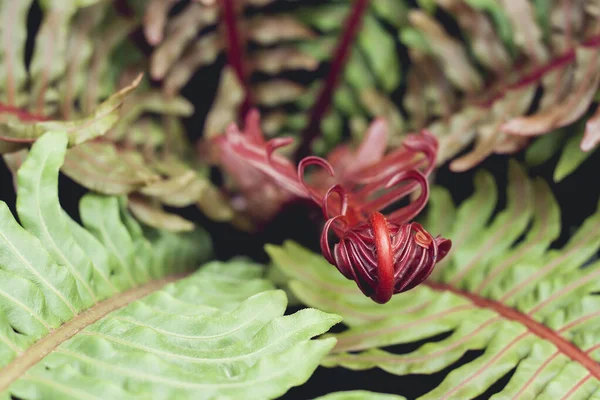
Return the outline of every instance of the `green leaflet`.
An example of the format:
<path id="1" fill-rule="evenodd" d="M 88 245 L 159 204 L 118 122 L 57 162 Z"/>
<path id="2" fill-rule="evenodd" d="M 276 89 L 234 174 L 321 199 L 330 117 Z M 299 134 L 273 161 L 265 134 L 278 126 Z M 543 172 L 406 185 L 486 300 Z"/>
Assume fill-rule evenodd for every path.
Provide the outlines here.
<path id="1" fill-rule="evenodd" d="M 78 183 L 87 188 L 104 194 L 117 195 L 126 194 L 158 181 L 160 177 L 146 165 L 141 154 L 135 150 L 121 149 L 111 142 L 89 142 L 74 147 L 67 152 L 65 163 L 62 168 L 62 172 Z"/>
<path id="2" fill-rule="evenodd" d="M 502 7 L 501 3 L 495 1 L 485 0 L 466 0 L 467 4 L 476 9 L 488 12 L 491 16 L 494 22 L 499 35 L 506 46 L 510 49 L 511 53 L 514 53 L 515 49 L 514 41 L 513 37 L 514 33 L 509 19 L 506 14 L 506 12 Z"/>
<path id="3" fill-rule="evenodd" d="M 160 113 L 164 115 L 173 115 L 185 117 L 191 116 L 194 110 L 193 105 L 183 97 L 177 97 L 169 98 L 156 91 L 149 90 L 144 93 L 137 96 L 133 94 L 124 105 L 120 120 L 111 135 L 112 140 L 121 140 L 126 134 L 126 130 L 145 113 L 151 112 L 154 113 Z"/>
<path id="4" fill-rule="evenodd" d="M 376 18 L 368 15 L 364 17 L 362 28 L 357 38 L 358 44 L 361 50 L 365 55 L 372 70 L 373 75 L 378 79 L 382 88 L 387 92 L 391 92 L 400 84 L 401 67 L 399 59 L 397 54 L 394 40 Z"/>
<path id="5" fill-rule="evenodd" d="M 578 124 L 573 128 L 578 130 L 577 134 L 570 135 L 565 144 L 555 169 L 553 179 L 558 182 L 562 180 L 573 172 L 586 160 L 594 153 L 596 149 L 587 152 L 581 151 L 580 144 L 583 138 L 584 132 L 584 128 L 583 124 Z"/>
<path id="6" fill-rule="evenodd" d="M 295 15 L 298 20 L 306 24 L 325 32 L 337 32 L 340 28 L 340 16 L 347 16 L 350 9 L 346 4 L 337 4 L 329 4 L 316 7 L 305 7 L 301 8 L 295 12 Z"/>
<path id="7" fill-rule="evenodd" d="M 417 49 L 426 53 L 431 53 L 431 47 L 427 39 L 423 33 L 418 30 L 411 27 L 406 27 L 400 32 L 399 37 L 401 42 L 408 47 L 411 48 Z"/>
<path id="8" fill-rule="evenodd" d="M 371 3 L 375 13 L 381 18 L 385 20 L 389 23 L 397 27 L 401 27 L 407 23 L 406 14 L 407 16 L 408 7 L 404 1 L 392 0 L 373 0 Z"/>
<path id="9" fill-rule="evenodd" d="M 119 118 L 119 109 L 123 103 L 125 97 L 137 87 L 141 81 L 142 75 L 139 75 L 132 83 L 110 97 L 96 108 L 92 114 L 84 119 L 67 121 L 43 121 L 31 123 L 12 121 L 0 124 L 0 140 L 21 143 L 23 147 L 41 137 L 44 133 L 52 131 L 63 131 L 67 133 L 69 145 L 74 146 L 103 135 L 115 125 Z"/>
<path id="10" fill-rule="evenodd" d="M 544 38 L 547 42 L 550 38 L 551 30 L 551 24 L 548 18 L 547 19 L 548 14 L 551 10 L 552 2 L 549 0 L 535 0 L 535 5 L 536 21 L 540 26 L 542 30 Z"/>
<path id="11" fill-rule="evenodd" d="M 433 1 L 371 0 L 366 7 L 355 36 L 349 41 L 340 40 L 354 25 L 347 20 L 366 3 L 330 0 L 315 3 L 289 2 L 282 8 L 269 6 L 273 1 L 252 1 L 241 8 L 236 26 L 240 33 L 246 80 L 241 86 L 247 89 L 251 105 L 261 109 L 263 130 L 271 137 L 302 134 L 309 124 L 319 128 L 318 134 L 329 138 L 316 138 L 313 148 L 324 154 L 341 143 L 354 119 L 371 120 L 375 114 L 363 100 L 364 93 L 375 93 L 385 104 L 392 105 L 384 115 L 395 133 L 390 145 L 398 146 L 403 134 L 428 128 L 440 139 L 439 163 L 453 159 L 475 142 L 475 146 L 450 167 L 457 172 L 471 169 L 492 153 L 514 153 L 528 146 L 528 136 L 546 134 L 586 118 L 580 114 L 593 103 L 600 79 L 592 72 L 597 70 L 593 56 L 582 60 L 566 47 L 579 53 L 594 53 L 594 29 L 588 21 L 595 20 L 593 7 L 575 6 L 569 18 L 558 18 L 565 13 L 560 3 L 543 0 L 498 0 Z M 143 19 L 147 38 L 154 46 L 150 68 L 165 74 L 165 90 L 173 95 L 202 67 L 218 64 L 216 54 L 227 51 L 227 38 L 218 29 L 217 7 L 192 2 L 178 10 L 167 4 L 145 9 L 142 4 L 136 5 L 136 18 Z M 218 95 L 209 114 L 228 120 L 238 119 L 242 96 L 238 91 L 235 101 L 226 102 Z M 349 43 L 340 76 L 326 77 L 340 42 Z M 329 124 L 322 124 L 327 112 L 311 114 L 314 104 L 340 117 L 340 132 L 332 136 Z M 205 138 L 223 130 L 225 122 L 205 124 Z M 544 148 L 541 155 L 528 156 L 535 162 L 546 158 L 548 149 Z M 331 89 L 332 100 L 320 98 L 323 88 Z M 284 77 L 301 71 L 302 83 Z M 229 93 L 223 78 L 219 92 Z"/>
<path id="12" fill-rule="evenodd" d="M 70 4 L 60 4 L 52 2 L 46 2 L 45 7 L 45 13 L 39 30 L 36 36 L 36 44 L 29 69 L 29 73 L 33 82 L 30 103 L 35 105 L 35 107 L 40 114 L 44 114 L 44 109 L 45 103 L 53 94 L 47 91 L 48 85 L 64 74 L 67 67 L 67 41 L 70 25 L 70 21 L 77 10 L 77 5 L 71 1 Z"/>
<path id="13" fill-rule="evenodd" d="M 6 205 L 2 203 L 2 238 L 4 245 L 2 271 L 15 276 L 11 279 L 24 280 L 22 285 L 35 284 L 42 297 L 27 299 L 33 303 L 28 308 L 40 310 L 40 316 L 33 313 L 27 318 L 20 317 L 18 321 L 37 321 L 36 325 L 46 328 L 57 326 L 105 298 L 148 280 L 150 265 L 138 265 L 138 260 L 143 254 L 136 254 L 136 243 L 143 239 L 139 225 L 137 232 L 133 232 L 137 223 L 129 218 L 129 231 L 122 221 L 123 209 L 116 198 L 88 194 L 81 200 L 81 215 L 85 228 L 73 221 L 60 207 L 57 190 L 58 172 L 66 153 L 67 139 L 66 134 L 50 133 L 40 138 L 19 170 L 17 209 L 23 229 L 19 226 L 11 215 Z M 173 255 L 171 251 L 177 249 L 182 260 L 181 266 L 193 266 L 195 258 L 202 260 L 210 254 L 210 242 L 203 231 L 196 231 L 193 235 L 181 236 L 174 242 L 173 237 L 162 233 L 151 239 L 151 261 L 163 256 L 165 262 Z M 162 278 L 168 271 L 162 267 L 153 277 Z M 46 330 L 31 330 L 32 337 L 36 339 Z M 46 318 L 46 305 L 52 309 L 52 313 Z M 196 242 L 190 247 L 186 241 Z M 28 292 L 23 292 L 14 301 Z M 30 333 L 19 328 L 19 332 Z M 172 250 L 163 246 L 173 246 Z M 15 306 L 9 301 L 7 305 Z"/>
<path id="14" fill-rule="evenodd" d="M 30 62 L 25 63 L 26 25 L 28 14 L 36 12 L 31 1 L 24 1 L 13 7 L 0 7 L 0 16 L 4 22 L 0 31 L 0 77 L 4 77 L 0 86 L 0 154 L 14 153 L 29 146 L 47 131 L 67 131 L 71 149 L 68 153 L 62 171 L 81 185 L 105 195 L 128 194 L 160 180 L 160 174 L 148 167 L 149 159 L 176 159 L 179 163 L 190 162 L 191 144 L 186 141 L 180 118 L 193 114 L 193 105 L 175 92 L 167 96 L 163 90 L 154 89 L 147 80 L 142 82 L 139 74 L 145 72 L 149 61 L 128 37 L 141 23 L 141 18 L 122 16 L 110 2 L 94 0 L 71 0 L 63 2 L 40 1 L 42 21 L 33 41 L 33 51 Z M 198 173 L 198 179 L 172 198 L 163 195 L 158 198 L 159 204 L 179 207 L 195 204 L 213 218 L 223 220 L 230 219 L 232 212 L 226 205 L 215 211 L 208 203 L 217 197 L 216 189 L 202 174 L 202 167 L 191 164 L 187 169 Z M 191 226 L 189 220 L 158 224 L 155 218 L 146 220 L 156 228 Z M 6 156 L 7 163 L 14 164 L 16 156 Z M 92 140 L 103 135 L 102 142 Z"/>
<path id="15" fill-rule="evenodd" d="M 247 20 L 243 13 L 239 15 L 243 22 L 237 27 L 250 39 L 243 43 L 249 76 L 259 73 L 267 77 L 259 82 L 249 84 L 254 106 L 261 107 L 263 129 L 270 136 L 297 135 L 305 129 L 310 121 L 310 113 L 326 82 L 321 72 L 330 64 L 345 26 L 339 22 L 348 17 L 356 3 L 346 2 L 327 2 L 311 5 L 290 3 L 284 11 L 260 9 L 268 3 L 249 3 L 247 7 L 260 10 Z M 406 13 L 408 7 L 404 1 L 377 0 L 369 2 L 354 39 L 349 44 L 349 55 L 340 72 L 339 84 L 334 87 L 331 113 L 343 123 L 336 125 L 337 132 L 333 132 L 331 124 L 320 121 L 318 125 L 327 138 L 314 143 L 324 152 L 340 143 L 350 117 L 369 119 L 373 111 L 362 104 L 363 89 L 375 93 L 394 106 L 389 115 L 394 128 L 402 125 L 397 121 L 401 115 L 396 105 L 389 101 L 390 94 L 400 88 L 403 75 L 395 32 L 407 24 Z M 154 39 L 154 28 L 164 31 L 165 35 L 154 49 L 151 68 L 163 69 L 167 44 L 173 44 L 175 49 L 171 51 L 170 63 L 190 64 L 189 60 L 200 57 L 193 54 L 196 45 L 215 33 L 212 29 L 204 33 L 205 20 L 193 28 L 191 23 L 185 30 L 181 24 L 196 13 L 200 15 L 214 12 L 213 8 L 195 3 L 186 7 L 171 17 L 167 16 L 169 5 L 154 11 L 158 14 L 145 24 L 146 33 Z M 218 96 L 209 115 L 230 115 L 229 120 L 236 119 L 241 102 L 225 102 Z M 302 85 L 277 76 L 290 71 L 302 71 L 309 77 Z M 211 59 L 207 64 L 191 65 L 181 79 L 190 80 L 192 70 L 216 61 Z M 211 122 L 205 126 L 205 137 L 214 135 L 215 129 Z M 278 21 L 287 21 L 286 29 L 268 28 Z M 227 83 L 223 76 L 219 91 L 226 93 Z M 226 40 L 219 34 L 220 45 L 226 45 Z M 140 17 L 144 15 L 141 7 L 138 11 Z M 208 25 L 212 26 L 217 23 L 211 20 Z"/>
<path id="16" fill-rule="evenodd" d="M 546 183 L 540 180 L 530 180 L 519 165 L 514 162 L 510 164 L 507 207 L 488 222 L 492 209 L 481 209 L 483 204 L 492 203 L 487 196 L 494 192 L 490 175 L 478 174 L 474 196 L 455 209 L 448 192 L 440 188 L 434 188 L 425 227 L 433 233 L 459 239 L 444 262 L 437 265 L 438 272 L 424 284 L 404 294 L 394 296 L 389 304 L 382 306 L 371 304 L 352 282 L 344 278 L 320 256 L 287 241 L 283 246 L 268 246 L 267 250 L 277 268 L 289 278 L 288 286 L 295 296 L 305 304 L 342 315 L 349 330 L 333 335 L 339 341 L 322 364 L 330 367 L 339 366 L 359 370 L 379 368 L 396 375 L 435 373 L 453 365 L 469 350 L 479 350 L 483 353 L 472 361 L 455 366 L 439 385 L 421 399 L 459 399 L 472 398 L 482 394 L 507 373 L 513 373 L 507 385 L 490 398 L 592 398 L 600 394 L 600 339 L 597 329 L 599 319 L 600 262 L 586 263 L 600 249 L 600 209 L 586 220 L 562 249 L 551 249 L 550 245 L 561 230 L 559 209 Z M 383 347 L 417 342 L 424 341 L 416 350 L 401 354 L 385 351 Z M 432 341 L 428 339 L 443 334 Z"/>
<path id="17" fill-rule="evenodd" d="M 204 170 L 186 162 L 190 146 L 183 140 L 177 140 L 175 127 L 169 131 L 172 135 L 164 145 L 173 148 L 171 156 L 162 160 L 148 160 L 143 151 L 132 148 L 122 148 L 109 141 L 98 141 L 85 143 L 72 148 L 67 152 L 66 159 L 61 171 L 79 184 L 89 189 L 103 194 L 118 195 L 127 194 L 136 196 L 129 204 L 131 211 L 146 224 L 155 228 L 176 231 L 193 230 L 192 222 L 162 211 L 161 204 L 176 207 L 184 207 L 197 204 L 210 218 L 226 220 L 231 218 L 231 209 L 221 201 L 220 194 L 205 174 Z M 143 199 L 139 194 L 148 197 Z"/>
<path id="18" fill-rule="evenodd" d="M 534 141 L 532 145 L 527 149 L 526 156 L 526 161 L 528 165 L 533 166 L 539 165 L 547 161 L 557 154 L 560 154 L 554 172 L 553 178 L 555 182 L 559 182 L 571 174 L 594 153 L 595 149 L 588 151 L 582 151 L 580 146 L 585 132 L 585 119 L 571 126 L 563 128 L 558 131 L 547 134 Z"/>
<path id="19" fill-rule="evenodd" d="M 436 7 L 436 2 L 433 0 L 417 0 L 417 4 L 428 13 L 432 15 L 435 11 Z"/>
<path id="20" fill-rule="evenodd" d="M 529 147 L 526 152 L 525 157 L 526 164 L 531 167 L 534 167 L 542 164 L 549 160 L 557 153 L 558 153 L 563 146 L 566 133 L 564 129 L 547 134 L 535 140 Z"/>
<path id="21" fill-rule="evenodd" d="M 135 196 L 129 197 L 128 206 L 133 215 L 142 222 L 150 226 L 160 229 L 176 232 L 193 231 L 194 229 L 194 224 L 176 214 L 170 213 L 164 210 L 161 206 L 149 201 L 146 199 Z"/>
<path id="22" fill-rule="evenodd" d="M 104 398 L 108 394 L 117 399 L 224 398 L 276 398 L 293 386 L 304 383 L 335 343 L 335 338 L 310 340 L 341 320 L 337 316 L 309 308 L 284 317 L 287 301 L 284 293 L 273 289 L 272 284 L 263 278 L 264 268 L 240 259 L 227 263 L 211 262 L 184 279 L 180 278 L 210 255 L 210 240 L 201 229 L 184 235 L 143 228 L 127 212 L 124 201 L 117 198 L 89 194 L 82 199 L 80 211 L 83 227 L 69 217 L 60 207 L 57 194 L 58 172 L 66 153 L 67 135 L 53 132 L 44 135 L 36 142 L 19 170 L 17 209 L 23 228 L 16 222 L 5 204 L 0 202 L 0 363 L 0 389 L 4 397 L 11 395 L 24 399 L 61 399 Z"/>
<path id="23" fill-rule="evenodd" d="M 286 304 L 285 296 L 281 291 L 271 290 L 267 282 L 257 285 L 261 271 L 249 265 L 237 269 L 234 264 L 210 263 L 188 278 L 168 285 L 163 289 L 108 315 L 61 345 L 14 384 L 11 391 L 24 399 L 53 395 L 59 398 L 78 398 L 80 389 L 94 398 L 103 398 L 108 389 L 119 399 L 140 398 L 164 399 L 177 398 L 203 399 L 218 398 L 276 398 L 289 388 L 307 380 L 317 366 L 319 361 L 334 345 L 334 339 L 309 340 L 339 321 L 338 317 L 315 310 L 304 310 L 290 316 L 283 316 Z M 226 308 L 214 302 L 214 297 L 230 298 Z M 226 294 L 241 293 L 232 297 Z"/>

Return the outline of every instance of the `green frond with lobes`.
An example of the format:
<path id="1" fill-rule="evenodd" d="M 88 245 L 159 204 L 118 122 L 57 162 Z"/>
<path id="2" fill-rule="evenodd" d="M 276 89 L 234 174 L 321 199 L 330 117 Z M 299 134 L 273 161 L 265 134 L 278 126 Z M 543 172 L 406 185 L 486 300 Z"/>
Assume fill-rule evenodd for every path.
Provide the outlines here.
<path id="1" fill-rule="evenodd" d="M 510 162 L 506 208 L 492 217 L 496 195 L 493 178 L 483 170 L 476 175 L 475 194 L 456 208 L 445 189 L 437 187 L 432 192 L 430 211 L 423 225 L 434 234 L 441 232 L 453 239 L 453 249 L 428 281 L 411 291 L 395 297 L 384 306 L 372 303 L 320 256 L 288 241 L 282 247 L 269 245 L 267 249 L 275 265 L 289 278 L 289 289 L 304 304 L 341 315 L 349 329 L 342 333 L 330 335 L 339 341 L 322 364 L 329 367 L 339 366 L 359 370 L 379 368 L 396 375 L 431 374 L 452 366 L 450 372 L 440 384 L 420 398 L 427 399 L 472 398 L 487 392 L 493 384 L 508 374 L 511 379 L 490 398 L 529 398 L 533 399 L 592 398 L 600 393 L 600 332 L 597 328 L 600 315 L 599 281 L 600 265 L 598 261 L 589 262 L 600 247 L 600 211 L 589 217 L 560 249 L 550 247 L 560 232 L 560 211 L 547 185 L 542 179 L 531 180 L 517 162 Z M 414 351 L 398 354 L 382 348 L 423 341 Z M 482 352 L 472 360 L 455 364 L 470 351 Z"/>
<path id="2" fill-rule="evenodd" d="M 0 397 L 28 399 L 79 399 L 83 398 L 148 399 L 276 398 L 293 386 L 304 383 L 335 344 L 335 338 L 312 340 L 340 321 L 338 316 L 309 308 L 284 317 L 287 301 L 285 294 L 263 278 L 264 268 L 244 260 L 233 260 L 227 263 L 211 262 L 195 269 L 211 257 L 211 242 L 206 232 L 199 228 L 190 233 L 177 234 L 141 226 L 126 209 L 124 198 L 86 194 L 80 204 L 81 226 L 60 207 L 57 190 L 59 170 L 65 158 L 68 139 L 66 133 L 50 132 L 38 139 L 18 171 L 17 200 L 18 224 L 5 203 L 0 205 Z"/>

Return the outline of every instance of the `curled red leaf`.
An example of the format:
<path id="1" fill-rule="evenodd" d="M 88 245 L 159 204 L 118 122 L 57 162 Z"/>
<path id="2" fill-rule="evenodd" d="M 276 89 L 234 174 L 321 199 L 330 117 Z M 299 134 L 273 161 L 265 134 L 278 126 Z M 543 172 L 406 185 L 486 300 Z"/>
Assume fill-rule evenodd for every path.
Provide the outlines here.
<path id="1" fill-rule="evenodd" d="M 380 303 L 388 302 L 392 295 L 412 289 L 428 277 L 437 262 L 443 259 L 451 247 L 451 241 L 440 237 L 435 238 L 419 224 L 411 221 L 426 205 L 429 194 L 427 177 L 434 167 L 438 148 L 437 139 L 427 131 L 407 136 L 402 146 L 386 155 L 387 127 L 383 120 L 375 120 L 356 152 L 346 146 L 335 149 L 327 160 L 312 155 L 301 160 L 297 168 L 286 158 L 274 150 L 292 144 L 292 139 L 280 138 L 266 141 L 259 128 L 259 114 L 254 110 L 247 114 L 244 133 L 234 123 L 215 141 L 220 153 L 220 163 L 233 176 L 241 190 L 249 199 L 261 197 L 260 210 L 277 210 L 283 202 L 295 197 L 309 199 L 321 207 L 326 220 L 321 237 L 321 247 L 324 257 L 347 278 L 354 280 L 365 295 Z M 384 215 L 384 211 L 418 190 L 420 194 L 408 204 Z M 339 241 L 331 247 L 328 236 L 332 230 Z M 321 169 L 305 175 L 307 168 L 313 166 Z M 264 195 L 271 192 L 279 194 L 268 199 Z"/>

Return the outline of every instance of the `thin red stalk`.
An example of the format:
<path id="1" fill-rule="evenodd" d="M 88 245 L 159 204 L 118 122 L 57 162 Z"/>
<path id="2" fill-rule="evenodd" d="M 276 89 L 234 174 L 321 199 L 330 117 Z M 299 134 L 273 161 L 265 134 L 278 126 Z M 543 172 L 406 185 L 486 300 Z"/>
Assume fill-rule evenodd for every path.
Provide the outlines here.
<path id="1" fill-rule="evenodd" d="M 296 158 L 299 159 L 307 155 L 310 149 L 311 142 L 318 136 L 320 131 L 319 126 L 322 119 L 329 107 L 333 96 L 334 91 L 338 84 L 346 62 L 352 44 L 361 26 L 362 20 L 370 1 L 368 0 L 355 0 L 353 7 L 347 19 L 344 23 L 345 28 L 340 38 L 326 79 L 323 86 L 311 111 L 309 123 L 302 136 L 302 142 L 296 153 Z"/>
<path id="2" fill-rule="evenodd" d="M 584 351 L 588 354 L 590 354 L 595 351 L 599 349 L 600 349 L 600 343 L 598 344 L 597 344 L 591 347 Z"/>
<path id="3" fill-rule="evenodd" d="M 594 360 L 587 353 L 580 349 L 551 329 L 535 320 L 529 316 L 522 313 L 499 302 L 481 297 L 471 293 L 465 292 L 447 284 L 426 281 L 424 284 L 435 290 L 442 291 L 448 291 L 460 296 L 468 299 L 475 305 L 481 308 L 486 308 L 494 311 L 505 318 L 519 323 L 527 327 L 529 331 L 537 336 L 554 344 L 558 349 L 561 352 L 571 359 L 579 363 L 589 370 L 592 375 L 600 380 L 600 365 Z"/>
<path id="4" fill-rule="evenodd" d="M 561 399 L 561 400 L 565 400 L 571 398 L 572 395 L 587 381 L 588 381 L 592 374 L 588 374 L 577 382 Z"/>
<path id="5" fill-rule="evenodd" d="M 230 64 L 233 68 L 238 78 L 244 89 L 245 94 L 245 98 L 240 111 L 240 120 L 242 120 L 251 107 L 252 101 L 249 88 L 248 77 L 244 62 L 245 56 L 244 48 L 238 26 L 238 18 L 235 4 L 237 0 L 221 0 L 223 21 L 226 33 L 227 41 L 227 57 Z"/>
<path id="6" fill-rule="evenodd" d="M 466 379 L 459 384 L 453 387 L 440 398 L 440 400 L 445 400 L 451 397 L 455 397 L 454 394 L 455 393 L 473 381 L 476 381 L 478 377 L 482 375 L 486 370 L 490 368 L 512 347 L 519 343 L 522 339 L 526 338 L 529 334 L 529 332 L 524 332 L 512 340 L 507 344 L 498 352 L 487 362 L 480 367 L 477 371 L 472 374 Z"/>
<path id="7" fill-rule="evenodd" d="M 517 89 L 530 85 L 538 81 L 551 71 L 565 66 L 574 62 L 576 58 L 576 48 L 571 48 L 571 49 L 562 54 L 543 66 L 526 75 L 516 83 L 511 84 L 500 90 L 500 92 L 491 98 L 483 102 L 474 101 L 473 104 L 483 107 L 491 107 L 493 103 L 503 97 L 506 91 Z M 589 48 L 600 47 L 600 34 L 589 38 L 581 43 L 581 46 Z"/>
<path id="8" fill-rule="evenodd" d="M 519 391 L 513 398 L 515 400 L 519 399 L 520 397 L 526 390 L 537 378 L 552 360 L 553 360 L 561 353 L 557 351 L 548 358 L 537 368 L 535 372 L 526 382 Z"/>
<path id="9" fill-rule="evenodd" d="M 39 121 L 44 121 L 49 119 L 38 114 L 28 112 L 17 107 L 0 103 L 0 115 L 5 113 L 14 115 L 22 121 L 30 122 Z"/>

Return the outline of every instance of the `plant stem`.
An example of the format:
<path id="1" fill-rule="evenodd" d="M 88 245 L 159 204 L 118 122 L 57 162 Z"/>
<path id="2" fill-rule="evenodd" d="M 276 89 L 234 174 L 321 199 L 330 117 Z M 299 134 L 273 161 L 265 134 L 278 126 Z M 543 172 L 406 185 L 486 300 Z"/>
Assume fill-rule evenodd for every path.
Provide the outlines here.
<path id="1" fill-rule="evenodd" d="M 364 14 L 369 4 L 369 0 L 355 0 L 351 11 L 347 19 L 344 23 L 345 28 L 339 40 L 327 77 L 311 111 L 309 122 L 305 130 L 302 135 L 302 141 L 296 153 L 296 159 L 300 159 L 309 153 L 312 141 L 320 134 L 320 123 L 323 117 L 329 108 L 332 100 L 334 91 L 339 83 L 340 76 L 343 72 L 350 49 L 360 28 Z"/>
<path id="2" fill-rule="evenodd" d="M 233 68 L 245 92 L 245 97 L 240 112 L 239 117 L 241 122 L 249 110 L 252 102 L 248 81 L 248 77 L 244 62 L 245 54 L 240 33 L 238 27 L 238 19 L 235 0 L 221 0 L 223 19 L 227 41 L 227 56 L 229 63 Z"/>
<path id="3" fill-rule="evenodd" d="M 96 304 L 90 308 L 51 332 L 18 356 L 2 370 L 0 377 L 0 392 L 6 390 L 11 384 L 17 380 L 30 368 L 37 363 L 61 344 L 75 335 L 88 326 L 94 323 L 108 314 L 152 293 L 163 288 L 167 284 L 183 278 L 189 274 L 184 274 L 164 278 L 150 282 L 144 285 L 116 295 L 111 298 Z"/>
<path id="4" fill-rule="evenodd" d="M 558 333 L 529 316 L 514 309 L 500 302 L 492 300 L 470 293 L 461 290 L 447 284 L 426 281 L 424 284 L 437 291 L 448 291 L 460 296 L 466 298 L 478 307 L 492 310 L 503 317 L 510 320 L 515 321 L 525 326 L 532 333 L 541 338 L 550 342 L 556 346 L 558 350 L 571 359 L 581 364 L 596 378 L 600 380 L 600 365 L 590 355 L 573 344 L 564 338 Z"/>

